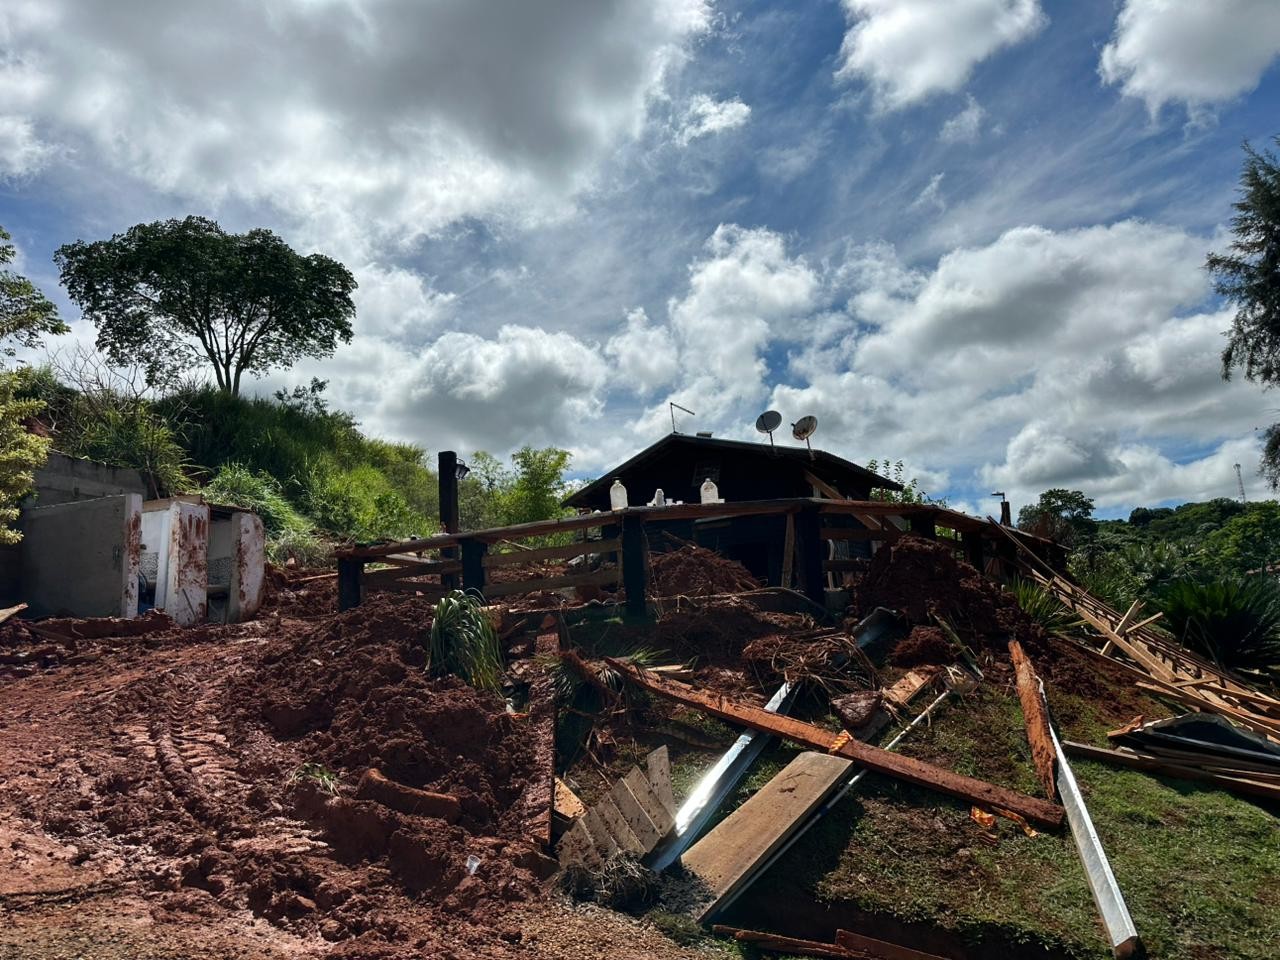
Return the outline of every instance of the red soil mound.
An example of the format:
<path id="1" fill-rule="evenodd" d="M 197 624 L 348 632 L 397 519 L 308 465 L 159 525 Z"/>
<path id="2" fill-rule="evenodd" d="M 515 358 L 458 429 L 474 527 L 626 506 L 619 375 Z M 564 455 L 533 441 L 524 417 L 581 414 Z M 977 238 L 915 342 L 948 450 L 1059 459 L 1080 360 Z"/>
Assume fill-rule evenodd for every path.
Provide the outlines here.
<path id="1" fill-rule="evenodd" d="M 654 594 L 661 597 L 678 596 L 703 596 L 750 591 L 761 587 L 744 566 L 713 551 L 690 544 L 671 551 L 651 557 L 650 566 Z"/>
<path id="2" fill-rule="evenodd" d="M 889 655 L 889 662 L 895 666 L 910 667 L 921 665 L 945 665 L 953 662 L 959 654 L 955 646 L 939 627 L 915 626 L 907 637 L 898 642 Z"/>

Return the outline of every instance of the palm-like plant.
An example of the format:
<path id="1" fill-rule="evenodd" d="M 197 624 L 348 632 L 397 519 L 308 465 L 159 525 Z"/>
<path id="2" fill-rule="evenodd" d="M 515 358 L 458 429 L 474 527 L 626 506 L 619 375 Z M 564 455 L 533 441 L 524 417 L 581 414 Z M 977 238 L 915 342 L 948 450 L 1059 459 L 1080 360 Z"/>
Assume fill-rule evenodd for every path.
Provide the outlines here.
<path id="1" fill-rule="evenodd" d="M 1280 679 L 1280 586 L 1268 577 L 1255 576 L 1246 578 L 1227 578 L 1211 580 L 1180 580 L 1168 585 L 1156 594 L 1156 605 L 1164 615 L 1163 623 L 1179 642 L 1223 667 L 1256 673 L 1272 681 Z"/>
<path id="2" fill-rule="evenodd" d="M 1015 576 L 1008 588 L 1021 609 L 1048 633 L 1058 635 L 1067 634 L 1082 622 L 1056 598 L 1032 581 Z"/>
<path id="3" fill-rule="evenodd" d="M 456 589 L 441 599 L 436 606 L 430 634 L 427 669 L 435 675 L 454 674 L 478 689 L 500 690 L 504 671 L 504 663 L 498 635 L 479 597 Z"/>

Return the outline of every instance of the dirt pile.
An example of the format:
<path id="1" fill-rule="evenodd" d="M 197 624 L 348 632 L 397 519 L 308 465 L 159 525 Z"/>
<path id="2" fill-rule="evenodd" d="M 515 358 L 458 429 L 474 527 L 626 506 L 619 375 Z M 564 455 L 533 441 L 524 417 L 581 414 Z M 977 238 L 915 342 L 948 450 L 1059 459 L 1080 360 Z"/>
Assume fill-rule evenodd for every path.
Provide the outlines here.
<path id="1" fill-rule="evenodd" d="M 1010 638 L 1017 638 L 1030 650 L 1044 648 L 1044 633 L 1021 609 L 1011 595 L 986 578 L 968 563 L 958 560 L 950 547 L 924 538 L 906 536 L 878 550 L 856 592 L 856 606 L 865 615 L 879 605 L 894 610 L 916 625 L 932 626 L 932 617 L 945 619 L 961 638 L 981 648 L 1005 651 Z"/>
<path id="2" fill-rule="evenodd" d="M 744 566 L 715 552 L 692 544 L 688 544 L 672 551 L 653 555 L 650 560 L 653 594 L 659 597 L 686 596 L 705 596 L 758 590 L 761 586 Z"/>
<path id="3" fill-rule="evenodd" d="M 326 839 L 348 860 L 386 860 L 408 889 L 452 899 L 518 899 L 532 893 L 539 860 L 526 842 L 519 800 L 539 777 L 534 761 L 535 731 L 528 720 L 510 715 L 500 695 L 477 691 L 456 678 L 431 678 L 424 671 L 433 604 L 421 598 L 373 597 L 356 609 L 318 624 L 298 638 L 279 641 L 265 651 L 259 671 L 242 681 L 232 695 L 244 699 L 247 720 L 260 722 L 278 740 L 286 741 L 317 770 L 332 771 L 347 786 L 381 777 L 393 784 L 381 793 L 416 791 L 451 798 L 449 822 L 378 801 L 373 790 L 327 799 L 308 789 L 298 789 L 292 799 L 301 816 L 323 825 Z M 465 871 L 469 855 L 488 862 L 487 873 Z"/>
<path id="4" fill-rule="evenodd" d="M 955 661 L 958 655 L 956 647 L 940 628 L 925 626 L 915 626 L 907 636 L 897 643 L 889 655 L 888 661 L 894 666 L 911 667 L 922 665 L 944 665 Z"/>

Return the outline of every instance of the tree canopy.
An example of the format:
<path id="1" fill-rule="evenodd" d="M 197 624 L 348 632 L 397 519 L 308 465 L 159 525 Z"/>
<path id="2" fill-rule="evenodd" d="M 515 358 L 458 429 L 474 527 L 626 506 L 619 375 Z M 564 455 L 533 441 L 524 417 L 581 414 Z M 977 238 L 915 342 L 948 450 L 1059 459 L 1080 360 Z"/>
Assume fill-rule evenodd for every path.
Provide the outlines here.
<path id="1" fill-rule="evenodd" d="M 17 518 L 20 504 L 30 490 L 35 469 L 45 462 L 50 441 L 28 431 L 23 422 L 39 413 L 44 406 L 40 401 L 16 396 L 18 374 L 4 370 L 0 375 L 0 544 L 16 543 L 22 535 L 9 527 Z M 68 329 L 58 316 L 56 308 L 30 280 L 6 269 L 0 269 L 0 355 L 11 358 L 19 347 L 38 347 L 44 336 L 65 333 Z M 6 231 L 0 227 L 0 268 L 11 262 L 16 252 Z"/>
<path id="2" fill-rule="evenodd" d="M 44 336 L 66 333 L 69 328 L 59 318 L 56 307 L 30 280 L 6 269 L 0 269 L 0 353 L 12 357 L 18 347 L 35 347 L 41 343 Z M 13 261 L 16 250 L 10 242 L 11 236 L 0 226 L 0 268 Z"/>
<path id="3" fill-rule="evenodd" d="M 1215 290 L 1237 309 L 1222 355 L 1222 377 L 1229 379 L 1234 369 L 1242 369 L 1246 378 L 1270 387 L 1280 383 L 1280 161 L 1272 151 L 1258 151 L 1246 142 L 1239 194 L 1231 224 L 1233 239 L 1226 253 L 1209 253 L 1206 265 L 1213 277 Z M 1264 437 L 1263 472 L 1274 489 L 1280 485 L 1280 425 L 1271 426 Z"/>
<path id="4" fill-rule="evenodd" d="M 1024 506 L 1019 512 L 1017 526 L 1021 529 L 1041 536 L 1050 538 L 1069 546 L 1091 537 L 1096 530 L 1096 523 L 1091 519 L 1094 509 L 1094 501 L 1080 491 L 1061 488 L 1053 488 L 1041 494 L 1036 504 Z"/>
<path id="5" fill-rule="evenodd" d="M 258 228 L 243 234 L 226 233 L 213 221 L 197 216 L 138 225 L 108 240 L 65 244 L 54 255 L 70 297 L 98 329 L 97 347 L 115 364 L 142 363 L 152 383 L 164 382 L 211 365 L 218 389 L 238 396 L 243 373 L 260 374 L 274 368 L 288 368 L 304 357 L 326 357 L 352 338 L 354 277 L 342 264 L 322 254 L 299 255 L 270 230 Z"/>

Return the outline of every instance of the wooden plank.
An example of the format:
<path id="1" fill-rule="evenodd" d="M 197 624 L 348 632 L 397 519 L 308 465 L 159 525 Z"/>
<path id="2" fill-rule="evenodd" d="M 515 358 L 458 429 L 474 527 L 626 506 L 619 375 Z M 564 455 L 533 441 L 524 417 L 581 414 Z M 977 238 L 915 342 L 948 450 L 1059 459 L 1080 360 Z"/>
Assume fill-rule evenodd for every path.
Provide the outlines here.
<path id="1" fill-rule="evenodd" d="M 556 815 L 571 821 L 575 821 L 586 814 L 586 807 L 573 790 L 557 776 L 554 780 L 554 795 L 553 808 Z"/>
<path id="2" fill-rule="evenodd" d="M 757 950 L 761 950 L 789 954 L 795 956 L 807 956 L 840 960 L 860 960 L 865 954 L 852 952 L 837 945 L 785 936 L 759 931 L 754 931 L 714 924 L 712 931 L 719 935 L 730 937 L 736 942 L 750 945 Z"/>
<path id="3" fill-rule="evenodd" d="M 674 817 L 644 773 L 639 767 L 633 767 L 622 781 L 643 809 L 646 815 L 663 837 L 674 827 Z"/>
<path id="4" fill-rule="evenodd" d="M 891 526 L 889 527 L 858 528 L 837 528 L 823 527 L 820 532 L 820 537 L 825 540 L 864 541 L 881 541 L 894 542 L 902 536 L 902 532 Z"/>
<path id="5" fill-rule="evenodd" d="M 621 541 L 616 538 L 605 540 L 593 540 L 561 546 L 544 547 L 508 553 L 497 554 L 491 553 L 485 556 L 483 563 L 486 568 L 491 568 L 595 554 L 613 553 L 620 549 Z"/>
<path id="6" fill-rule="evenodd" d="M 589 867 L 599 867 L 603 861 L 591 835 L 583 820 L 578 820 L 561 838 L 557 847 L 557 854 L 560 865 L 566 867 L 580 864 Z"/>
<path id="7" fill-rule="evenodd" d="M 646 758 L 646 772 L 648 781 L 654 790 L 661 803 L 673 820 L 677 809 L 673 793 L 671 778 L 671 771 L 668 747 L 663 745 L 650 753 Z"/>
<path id="8" fill-rule="evenodd" d="M 781 586 L 788 589 L 792 586 L 794 571 L 795 549 L 795 515 L 788 513 L 785 519 L 785 529 L 782 559 Z"/>
<path id="9" fill-rule="evenodd" d="M 461 564 L 455 561 L 428 565 L 424 564 L 415 567 L 403 566 L 396 566 L 389 569 L 366 571 L 363 575 L 363 582 L 366 587 L 373 588 L 389 583 L 393 583 L 411 578 L 461 572 Z"/>
<path id="10" fill-rule="evenodd" d="M 533 744 L 532 769 L 537 772 L 531 776 L 520 799 L 520 808 L 529 838 L 546 848 L 551 844 L 553 814 L 556 803 L 555 736 L 557 718 L 555 684 L 549 670 L 541 667 L 530 684 L 526 722 L 531 728 L 528 738 Z M 545 627 L 534 639 L 533 652 L 539 663 L 553 662 L 558 657 L 560 649 L 559 631 Z"/>
<path id="11" fill-rule="evenodd" d="M 617 584 L 622 572 L 616 568 L 582 574 L 573 574 L 509 582 L 493 583 L 485 586 L 483 592 L 486 600 L 525 593 L 579 586 Z"/>
<path id="12" fill-rule="evenodd" d="M 1030 660 L 1017 639 L 1011 639 L 1007 645 L 1015 668 L 1016 686 L 1023 713 L 1026 732 L 1037 776 L 1047 799 L 1056 800 L 1056 752 L 1038 680 Z"/>
<path id="13" fill-rule="evenodd" d="M 590 813 L 599 815 L 601 821 L 621 852 L 643 856 L 647 851 L 638 837 L 628 824 L 625 817 L 614 802 L 611 796 L 606 796 L 591 808 Z"/>
<path id="14" fill-rule="evenodd" d="M 619 847 L 603 817 L 598 807 L 591 807 L 579 822 L 583 826 L 590 838 L 599 860 L 605 860 L 619 851 Z"/>
<path id="15" fill-rule="evenodd" d="M 944 960 L 936 955 L 928 953 L 842 929 L 836 931 L 836 944 L 848 950 L 888 960 Z"/>
<path id="16" fill-rule="evenodd" d="M 681 862 L 685 870 L 699 878 L 709 889 L 710 902 L 701 907 L 700 920 L 714 914 L 725 899 L 787 840 L 790 835 L 840 784 L 847 775 L 851 764 L 847 760 L 827 754 L 809 751 L 801 754 L 735 811 L 683 854 Z"/>
<path id="17" fill-rule="evenodd" d="M 1130 750 L 1111 750 L 1065 740 L 1062 747 L 1066 753 L 1087 759 L 1100 761 L 1173 778 L 1202 782 L 1233 792 L 1272 799 L 1280 799 L 1280 786 L 1245 778 L 1229 777 L 1209 772 L 1197 767 L 1181 765 Z"/>
<path id="18" fill-rule="evenodd" d="M 890 687 L 883 691 L 884 699 L 897 709 L 905 708 L 920 691 L 934 683 L 941 675 L 938 670 L 920 669 L 912 669 Z"/>
<path id="19" fill-rule="evenodd" d="M 612 667 L 645 689 L 734 723 L 777 735 L 809 748 L 825 751 L 859 763 L 873 771 L 948 794 L 993 811 L 1007 810 L 1035 823 L 1057 828 L 1062 823 L 1065 811 L 1058 805 L 1005 788 L 946 770 L 913 758 L 894 753 L 833 733 L 829 730 L 721 696 L 697 690 L 685 684 L 661 678 L 623 661 L 606 659 Z"/>
<path id="20" fill-rule="evenodd" d="M 610 790 L 609 797 L 617 808 L 630 831 L 637 838 L 643 854 L 649 854 L 664 836 L 666 831 L 658 826 L 650 817 L 631 784 L 637 779 L 645 783 L 643 774 L 638 767 L 633 767 L 626 777 L 618 779 Z"/>

